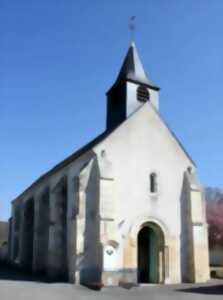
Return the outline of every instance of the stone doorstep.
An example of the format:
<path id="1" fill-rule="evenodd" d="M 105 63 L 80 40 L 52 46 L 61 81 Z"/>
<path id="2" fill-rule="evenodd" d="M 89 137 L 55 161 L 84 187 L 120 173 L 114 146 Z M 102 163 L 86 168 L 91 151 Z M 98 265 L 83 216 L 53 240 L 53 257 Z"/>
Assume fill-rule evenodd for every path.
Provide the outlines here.
<path id="1" fill-rule="evenodd" d="M 164 286 L 164 284 L 160 283 L 141 283 L 137 285 L 140 287 L 155 287 Z"/>

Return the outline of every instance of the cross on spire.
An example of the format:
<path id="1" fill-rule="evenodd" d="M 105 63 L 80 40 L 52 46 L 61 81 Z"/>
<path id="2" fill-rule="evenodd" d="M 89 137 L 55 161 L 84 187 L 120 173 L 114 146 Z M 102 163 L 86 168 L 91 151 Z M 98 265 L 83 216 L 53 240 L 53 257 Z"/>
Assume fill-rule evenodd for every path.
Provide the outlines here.
<path id="1" fill-rule="evenodd" d="M 134 40 L 134 35 L 136 26 L 135 23 L 136 16 L 131 16 L 129 22 L 129 26 L 131 37 L 131 42 L 135 41 Z"/>

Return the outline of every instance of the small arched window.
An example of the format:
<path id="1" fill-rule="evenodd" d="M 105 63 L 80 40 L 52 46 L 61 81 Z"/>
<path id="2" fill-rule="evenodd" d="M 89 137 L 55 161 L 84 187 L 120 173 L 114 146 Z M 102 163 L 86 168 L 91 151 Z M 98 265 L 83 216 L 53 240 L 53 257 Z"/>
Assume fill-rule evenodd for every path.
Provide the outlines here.
<path id="1" fill-rule="evenodd" d="M 150 192 L 153 193 L 157 193 L 157 188 L 158 190 L 157 183 L 157 174 L 155 173 L 151 173 L 150 176 Z"/>
<path id="2" fill-rule="evenodd" d="M 137 100 L 141 102 L 145 102 L 150 100 L 149 99 L 150 97 L 149 92 L 147 88 L 143 86 L 139 86 L 137 89 Z"/>

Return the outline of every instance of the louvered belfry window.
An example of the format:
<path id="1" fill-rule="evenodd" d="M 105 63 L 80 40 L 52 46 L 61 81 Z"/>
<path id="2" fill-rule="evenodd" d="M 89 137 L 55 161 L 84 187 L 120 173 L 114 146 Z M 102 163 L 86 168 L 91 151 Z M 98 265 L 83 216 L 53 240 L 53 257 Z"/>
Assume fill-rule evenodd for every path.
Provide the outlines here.
<path id="1" fill-rule="evenodd" d="M 141 102 L 145 102 L 149 100 L 150 97 L 149 92 L 147 88 L 143 86 L 139 86 L 137 90 L 137 100 Z"/>

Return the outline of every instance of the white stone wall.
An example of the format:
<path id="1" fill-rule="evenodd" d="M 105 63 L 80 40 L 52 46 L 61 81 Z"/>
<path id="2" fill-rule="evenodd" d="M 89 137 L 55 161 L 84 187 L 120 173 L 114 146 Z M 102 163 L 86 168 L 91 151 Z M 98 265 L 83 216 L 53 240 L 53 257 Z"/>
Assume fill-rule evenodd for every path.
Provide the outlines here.
<path id="1" fill-rule="evenodd" d="M 146 103 L 116 129 L 102 142 L 76 160 L 40 182 L 19 197 L 13 204 L 13 217 L 16 205 L 21 205 L 21 221 L 19 250 L 21 258 L 22 250 L 22 233 L 23 216 L 22 203 L 32 197 L 37 201 L 42 191 L 48 187 L 51 193 L 62 179 L 66 177 L 67 189 L 67 251 L 69 280 L 78 282 L 91 280 L 93 272 L 97 269 L 98 274 L 95 278 L 100 278 L 100 268 L 102 272 L 102 281 L 106 284 L 116 285 L 121 281 L 136 281 L 137 263 L 137 236 L 140 226 L 148 222 L 154 222 L 163 230 L 165 242 L 165 283 L 177 283 L 181 281 L 181 258 L 182 209 L 181 205 L 184 174 L 188 167 L 195 168 L 192 162 L 182 149 L 166 126 L 160 118 L 153 104 Z M 150 193 L 150 173 L 157 173 L 157 193 Z M 50 233 L 49 250 L 53 247 L 53 233 Z M 192 215 L 197 214 L 198 207 L 194 202 L 192 211 Z M 151 96 L 156 106 L 158 102 L 157 97 Z M 135 85 L 131 85 L 132 93 L 136 93 Z M 12 237 L 15 232 L 12 221 Z M 198 220 L 204 223 L 204 216 Z M 55 205 L 51 196 L 51 206 Z M 203 240 L 207 237 L 204 230 Z M 195 228 L 193 236 L 197 236 Z M 85 275 L 91 273 L 90 277 Z"/>
<path id="2" fill-rule="evenodd" d="M 169 278 L 166 278 L 166 282 L 175 283 L 181 281 L 180 258 L 181 209 L 180 204 L 184 172 L 189 166 L 194 168 L 193 164 L 180 147 L 170 132 L 158 116 L 151 104 L 147 103 L 141 108 L 115 131 L 104 141 L 95 147 L 95 152 L 100 156 L 102 151 L 105 151 L 108 159 L 112 163 L 114 176 L 114 192 L 111 200 L 116 207 L 115 225 L 117 230 L 116 236 L 118 240 L 120 249 L 117 269 L 123 269 L 123 251 L 125 243 L 125 239 L 129 236 L 131 229 L 138 219 L 146 220 L 152 218 L 162 223 L 168 234 L 168 238 L 166 241 L 169 247 Z M 158 176 L 158 192 L 154 195 L 150 194 L 149 181 L 149 174 L 155 172 Z"/>
<path id="3" fill-rule="evenodd" d="M 91 151 L 87 152 L 81 157 L 67 166 L 61 169 L 57 172 L 36 184 L 35 186 L 28 190 L 12 202 L 12 238 L 11 257 L 11 261 L 18 264 L 22 264 L 23 248 L 23 233 L 24 216 L 23 209 L 25 201 L 27 201 L 32 197 L 34 197 L 35 201 L 38 201 L 40 194 L 47 188 L 49 188 L 51 192 L 55 187 L 64 177 L 67 178 L 67 238 L 67 247 L 69 275 L 69 279 L 72 283 L 75 279 L 75 273 L 76 237 L 76 226 L 75 203 L 74 178 L 79 175 L 81 169 L 90 159 L 94 155 Z M 15 213 L 17 206 L 19 209 L 20 220 L 19 225 L 19 231 L 15 232 Z M 18 253 L 19 253 L 17 257 L 13 257 L 13 249 L 15 249 L 15 243 L 18 236 Z M 49 239 L 49 248 L 51 248 L 52 239 Z M 51 202 L 51 207 L 53 204 Z"/>

